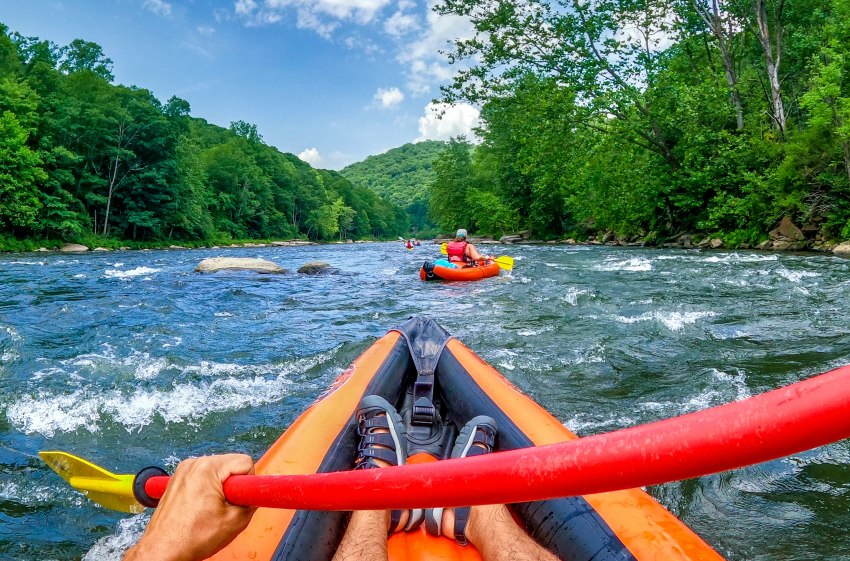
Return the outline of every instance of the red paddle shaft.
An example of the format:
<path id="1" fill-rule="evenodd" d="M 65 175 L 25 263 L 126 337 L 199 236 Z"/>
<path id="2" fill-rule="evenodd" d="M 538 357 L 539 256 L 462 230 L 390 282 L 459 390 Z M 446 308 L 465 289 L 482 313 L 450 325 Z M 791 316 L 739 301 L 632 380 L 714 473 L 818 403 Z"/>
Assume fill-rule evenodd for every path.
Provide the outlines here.
<path id="1" fill-rule="evenodd" d="M 558 444 L 424 464 L 369 470 L 303 475 L 232 476 L 223 484 L 227 500 L 234 504 L 278 508 L 320 510 L 344 510 L 449 507 L 480 504 L 511 503 L 620 490 L 696 477 L 778 458 L 839 440 L 850 436 L 850 365 L 827 373 L 741 401 L 666 420 Z M 146 492 L 157 499 L 163 495 L 169 477 L 152 477 L 146 484 Z"/>

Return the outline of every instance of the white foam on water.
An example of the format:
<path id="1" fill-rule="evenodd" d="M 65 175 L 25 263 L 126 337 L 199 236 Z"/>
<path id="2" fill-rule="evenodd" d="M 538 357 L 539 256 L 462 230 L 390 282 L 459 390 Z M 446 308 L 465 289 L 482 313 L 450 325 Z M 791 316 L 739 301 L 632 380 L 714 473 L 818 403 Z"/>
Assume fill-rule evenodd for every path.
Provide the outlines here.
<path id="1" fill-rule="evenodd" d="M 717 369 L 712 369 L 711 371 L 712 375 L 717 381 L 730 386 L 736 389 L 736 401 L 740 401 L 752 397 L 752 393 L 746 383 L 746 377 L 743 372 L 739 372 L 736 374 L 730 374 Z"/>
<path id="2" fill-rule="evenodd" d="M 28 506 L 34 506 L 53 503 L 57 495 L 57 487 L 53 486 L 35 485 L 26 482 L 20 483 L 13 481 L 0 482 L 0 499 Z"/>
<path id="3" fill-rule="evenodd" d="M 124 266 L 124 263 L 122 262 L 117 262 L 112 265 L 112 266 L 116 268 L 119 268 Z"/>
<path id="4" fill-rule="evenodd" d="M 651 271 L 653 268 L 650 260 L 638 257 L 624 260 L 609 259 L 604 263 L 595 265 L 594 269 L 598 271 L 623 271 L 636 272 Z"/>
<path id="5" fill-rule="evenodd" d="M 129 548 L 137 543 L 150 520 L 150 514 L 144 513 L 142 514 L 119 520 L 117 529 L 115 534 L 99 539 L 89 551 L 83 556 L 82 561 L 120 561 Z"/>
<path id="6" fill-rule="evenodd" d="M 46 261 L 4 261 L 3 264 L 8 265 L 14 265 L 35 266 L 42 266 L 46 265 Z"/>
<path id="7" fill-rule="evenodd" d="M 783 268 L 776 269 L 776 273 L 793 283 L 799 284 L 802 279 L 819 277 L 822 276 L 818 273 L 810 271 L 791 271 L 787 269 Z"/>
<path id="8" fill-rule="evenodd" d="M 213 314 L 216 317 L 231 317 L 234 315 L 228 312 L 217 312 Z"/>
<path id="9" fill-rule="evenodd" d="M 102 390 L 89 386 L 68 394 L 52 394 L 41 390 L 34 395 L 21 395 L 7 407 L 6 416 L 11 424 L 26 434 L 39 434 L 50 437 L 59 432 L 73 432 L 79 430 L 97 433 L 105 417 L 110 417 L 130 432 L 151 424 L 157 416 L 167 423 L 196 423 L 212 413 L 255 407 L 278 401 L 288 394 L 293 383 L 288 377 L 294 372 L 307 370 L 328 360 L 333 352 L 329 352 L 312 357 L 296 360 L 289 364 L 257 368 L 251 366 L 208 363 L 188 367 L 184 370 L 218 378 L 198 383 L 176 383 L 167 388 L 136 388 L 130 393 L 118 389 Z"/>
<path id="10" fill-rule="evenodd" d="M 590 291 L 583 289 L 579 289 L 575 287 L 570 287 L 565 295 L 561 297 L 561 300 L 567 303 L 572 306 L 576 306 L 578 302 L 578 297 L 585 294 L 590 294 Z"/>
<path id="11" fill-rule="evenodd" d="M 563 423 L 564 426 L 577 435 L 581 436 L 583 432 L 597 434 L 623 428 L 629 427 L 637 424 L 638 420 L 631 417 L 623 417 L 604 419 L 591 418 L 589 414 L 581 413 L 575 415 L 570 419 Z"/>
<path id="12" fill-rule="evenodd" d="M 779 259 L 779 255 L 767 255 L 749 254 L 741 255 L 737 253 L 733 253 L 720 256 L 715 255 L 707 257 L 701 261 L 708 263 L 752 263 L 768 261 L 775 261 Z"/>
<path id="13" fill-rule="evenodd" d="M 73 275 L 73 278 L 77 278 L 82 279 L 82 278 L 86 278 L 88 277 L 84 274 L 81 273 Z"/>
<path id="14" fill-rule="evenodd" d="M 112 269 L 104 271 L 104 278 L 113 278 L 126 279 L 153 274 L 161 271 L 162 270 L 143 266 L 132 269 L 124 271 L 125 270 Z"/>
<path id="15" fill-rule="evenodd" d="M 680 331 L 684 326 L 696 323 L 699 319 L 718 315 L 712 311 L 684 312 L 672 312 L 652 311 L 636 316 L 613 316 L 617 322 L 629 324 L 647 321 L 656 321 L 660 322 L 672 331 Z"/>

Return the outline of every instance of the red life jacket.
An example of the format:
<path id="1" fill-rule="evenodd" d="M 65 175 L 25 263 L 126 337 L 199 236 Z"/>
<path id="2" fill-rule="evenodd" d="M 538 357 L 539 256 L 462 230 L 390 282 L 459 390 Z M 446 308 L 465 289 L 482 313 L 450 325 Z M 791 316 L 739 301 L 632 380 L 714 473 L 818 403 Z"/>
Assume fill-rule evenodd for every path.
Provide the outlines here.
<path id="1" fill-rule="evenodd" d="M 447 243 L 447 252 L 450 262 L 461 262 L 466 261 L 466 255 L 465 253 L 467 242 L 463 241 L 452 241 Z"/>

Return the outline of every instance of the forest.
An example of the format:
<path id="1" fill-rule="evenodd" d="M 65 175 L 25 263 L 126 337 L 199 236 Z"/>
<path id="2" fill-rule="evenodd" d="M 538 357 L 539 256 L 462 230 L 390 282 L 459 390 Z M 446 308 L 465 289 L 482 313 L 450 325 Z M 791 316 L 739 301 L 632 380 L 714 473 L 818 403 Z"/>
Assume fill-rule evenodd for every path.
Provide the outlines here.
<path id="1" fill-rule="evenodd" d="M 430 194 L 430 215 L 443 230 L 464 224 L 480 233 L 496 234 L 530 228 L 543 240 L 568 236 L 582 239 L 605 232 L 651 242 L 669 239 L 686 232 L 717 235 L 730 244 L 757 243 L 786 216 L 819 239 L 850 239 L 850 0 L 558 0 L 442 0 L 435 8 L 440 14 L 469 17 L 475 34 L 455 40 L 447 54 L 459 73 L 443 91 L 443 101 L 472 103 L 483 108 L 477 146 L 456 138 L 434 164 L 435 177 Z"/>
<path id="2" fill-rule="evenodd" d="M 384 198 L 406 210 L 410 221 L 410 232 L 417 237 L 434 234 L 434 223 L 428 212 L 428 203 L 430 188 L 434 178 L 433 163 L 447 145 L 443 141 L 423 141 L 415 143 L 409 143 L 381 154 L 370 156 L 364 160 L 350 165 L 342 169 L 340 173 L 355 185 L 369 188 Z"/>
<path id="3" fill-rule="evenodd" d="M 170 243 L 223 243 L 231 240 L 304 238 L 318 241 L 394 238 L 410 228 L 405 211 L 364 187 L 356 187 L 335 171 L 316 170 L 295 156 L 265 145 L 255 125 L 238 120 L 225 129 L 191 116 L 189 102 L 174 96 L 163 104 L 146 89 L 113 84 L 112 63 L 97 44 L 78 39 L 63 47 L 46 40 L 21 36 L 0 23 L 0 249 L 22 250 L 74 240 L 92 247 L 143 246 Z"/>

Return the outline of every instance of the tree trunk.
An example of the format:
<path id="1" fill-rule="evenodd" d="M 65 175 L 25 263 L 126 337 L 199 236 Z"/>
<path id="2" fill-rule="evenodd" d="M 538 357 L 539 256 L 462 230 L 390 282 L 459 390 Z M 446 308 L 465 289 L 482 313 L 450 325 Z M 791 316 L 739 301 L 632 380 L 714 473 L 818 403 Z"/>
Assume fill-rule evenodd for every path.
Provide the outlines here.
<path id="1" fill-rule="evenodd" d="M 766 4 L 767 0 L 752 0 L 752 5 L 755 17 L 757 35 L 765 54 L 766 69 L 770 87 L 771 102 L 774 125 L 780 132 L 784 132 L 786 127 L 786 118 L 782 99 L 779 73 L 782 51 L 782 36 L 781 15 L 784 0 L 781 0 L 776 12 L 776 19 L 773 32 L 775 39 L 775 53 L 772 42 Z"/>
<path id="2" fill-rule="evenodd" d="M 734 59 L 727 42 L 727 35 L 721 15 L 721 10 L 718 0 L 711 0 L 710 7 L 702 3 L 702 0 L 692 0 L 693 7 L 708 27 L 718 43 L 720 50 L 725 77 L 730 91 L 730 98 L 735 109 L 737 130 L 742 130 L 744 126 L 744 119 L 742 103 L 737 86 L 738 79 L 734 63 Z"/>

